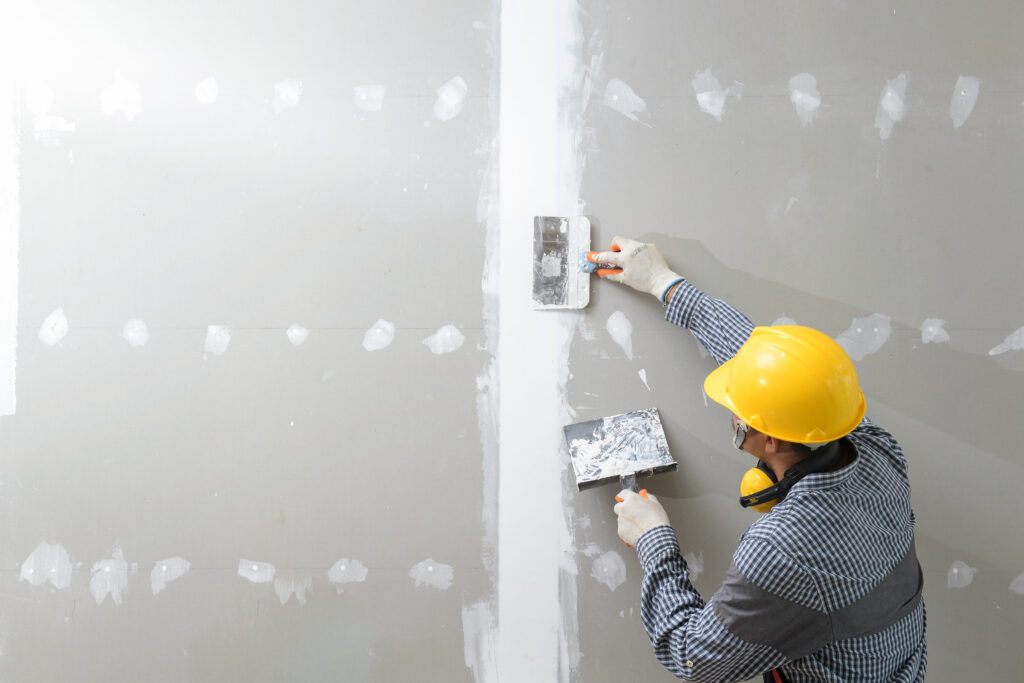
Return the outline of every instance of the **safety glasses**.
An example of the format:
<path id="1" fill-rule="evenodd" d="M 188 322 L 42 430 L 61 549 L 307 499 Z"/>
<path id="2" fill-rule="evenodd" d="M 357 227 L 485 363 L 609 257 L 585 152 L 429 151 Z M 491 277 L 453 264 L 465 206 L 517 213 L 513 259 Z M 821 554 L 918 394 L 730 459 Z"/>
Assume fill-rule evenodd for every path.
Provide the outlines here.
<path id="1" fill-rule="evenodd" d="M 741 451 L 746 438 L 749 426 L 739 419 L 735 419 L 735 430 L 733 440 L 733 446 L 737 449 Z"/>

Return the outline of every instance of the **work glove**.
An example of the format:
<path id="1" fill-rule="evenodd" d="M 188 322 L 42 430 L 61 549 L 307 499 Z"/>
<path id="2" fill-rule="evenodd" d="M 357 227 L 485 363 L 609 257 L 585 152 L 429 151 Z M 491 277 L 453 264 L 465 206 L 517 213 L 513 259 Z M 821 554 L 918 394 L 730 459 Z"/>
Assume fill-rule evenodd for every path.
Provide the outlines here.
<path id="1" fill-rule="evenodd" d="M 626 489 L 616 496 L 617 503 L 613 509 L 618 518 L 618 534 L 620 538 L 627 546 L 634 547 L 641 536 L 648 531 L 659 526 L 669 525 L 668 516 L 657 498 L 642 489 L 639 493 Z"/>
<path id="2" fill-rule="evenodd" d="M 669 289 L 683 278 L 669 268 L 666 261 L 657 246 L 622 237 L 615 236 L 610 251 L 589 254 L 587 258 L 593 262 L 612 264 L 620 269 L 600 269 L 596 271 L 599 276 L 611 281 L 625 284 L 639 291 L 650 293 L 664 303 L 664 296 Z"/>

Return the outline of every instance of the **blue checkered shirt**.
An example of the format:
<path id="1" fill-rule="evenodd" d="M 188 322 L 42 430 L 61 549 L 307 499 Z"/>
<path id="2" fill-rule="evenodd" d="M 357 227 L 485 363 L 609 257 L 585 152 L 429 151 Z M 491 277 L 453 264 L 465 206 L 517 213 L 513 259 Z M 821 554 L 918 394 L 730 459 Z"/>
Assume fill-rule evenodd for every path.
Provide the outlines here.
<path id="1" fill-rule="evenodd" d="M 692 584 L 673 529 L 665 525 L 648 531 L 638 541 L 637 550 L 643 569 L 642 618 L 658 659 L 675 675 L 687 681 L 742 681 L 777 669 L 783 680 L 795 683 L 815 681 L 923 681 L 926 666 L 925 607 L 919 596 L 904 615 L 866 635 L 840 640 L 827 637 L 834 617 L 879 586 L 902 561 L 912 560 L 916 577 L 920 572 L 913 549 L 914 516 L 911 509 L 907 464 L 899 445 L 889 433 L 865 419 L 847 438 L 857 453 L 853 462 L 835 471 L 811 474 L 800 480 L 782 501 L 752 524 L 741 539 L 730 570 L 756 598 L 742 603 L 746 611 L 724 607 L 729 580 L 706 603 Z M 754 329 L 751 321 L 731 306 L 682 281 L 675 291 L 666 311 L 666 320 L 689 329 L 720 364 L 733 357 Z M 815 649 L 795 657 L 770 644 L 772 636 L 750 640 L 736 633 L 800 632 L 793 615 L 808 622 L 804 632 Z M 783 605 L 785 610 L 763 608 L 758 605 Z M 723 624 L 723 614 L 740 616 Z M 873 594 L 859 604 L 876 602 Z"/>

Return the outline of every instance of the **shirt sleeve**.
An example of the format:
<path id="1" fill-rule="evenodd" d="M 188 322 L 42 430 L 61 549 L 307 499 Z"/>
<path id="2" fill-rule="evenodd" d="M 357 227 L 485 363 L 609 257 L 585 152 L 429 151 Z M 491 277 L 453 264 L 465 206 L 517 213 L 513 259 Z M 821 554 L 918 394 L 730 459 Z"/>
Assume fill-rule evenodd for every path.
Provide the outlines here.
<path id="1" fill-rule="evenodd" d="M 641 609 L 642 619 L 658 660 L 679 679 L 695 682 L 709 682 L 744 681 L 785 663 L 786 657 L 771 647 L 743 640 L 729 631 L 720 620 L 711 602 L 705 603 L 690 581 L 687 564 L 680 554 L 677 539 L 671 526 L 661 526 L 647 532 L 638 540 L 637 551 L 644 570 Z"/>
<path id="2" fill-rule="evenodd" d="M 710 297 L 687 281 L 683 279 L 676 288 L 666 308 L 666 320 L 674 324 L 688 328 L 702 346 L 721 364 L 732 358 L 749 337 L 754 327 L 752 322 L 744 315 L 726 302 Z"/>

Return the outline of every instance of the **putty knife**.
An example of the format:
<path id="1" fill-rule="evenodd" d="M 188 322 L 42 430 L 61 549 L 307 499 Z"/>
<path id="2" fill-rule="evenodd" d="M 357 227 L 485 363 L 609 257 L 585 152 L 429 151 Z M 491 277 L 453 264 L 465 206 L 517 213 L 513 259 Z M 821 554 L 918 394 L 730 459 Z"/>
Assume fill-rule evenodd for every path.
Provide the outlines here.
<path id="1" fill-rule="evenodd" d="M 638 491 L 637 478 L 677 470 L 677 465 L 670 452 L 657 408 L 651 408 L 568 425 L 563 428 L 579 491 L 617 480 L 623 488 Z"/>
<path id="2" fill-rule="evenodd" d="M 534 222 L 532 307 L 536 310 L 553 309 L 582 309 L 588 305 L 590 297 L 590 274 L 582 271 L 579 265 L 579 254 L 590 251 L 591 227 L 590 220 L 583 216 L 566 217 L 536 216 Z"/>

